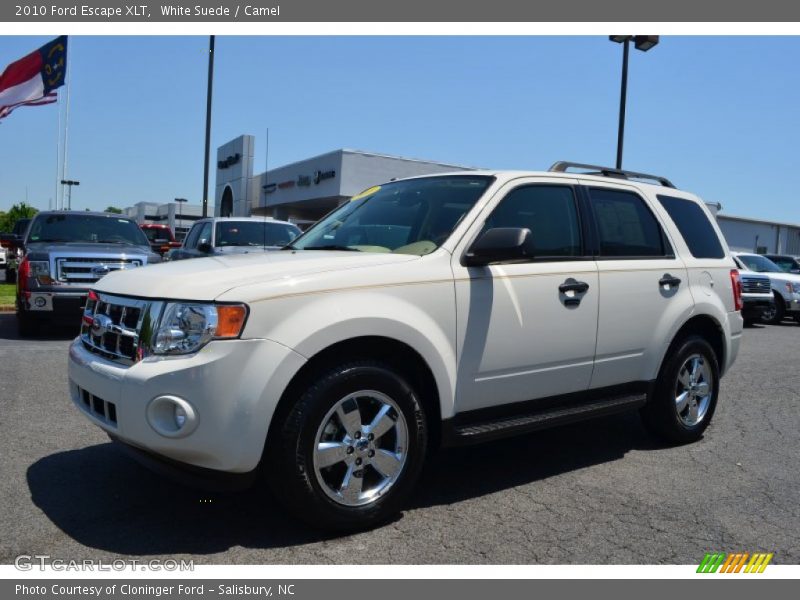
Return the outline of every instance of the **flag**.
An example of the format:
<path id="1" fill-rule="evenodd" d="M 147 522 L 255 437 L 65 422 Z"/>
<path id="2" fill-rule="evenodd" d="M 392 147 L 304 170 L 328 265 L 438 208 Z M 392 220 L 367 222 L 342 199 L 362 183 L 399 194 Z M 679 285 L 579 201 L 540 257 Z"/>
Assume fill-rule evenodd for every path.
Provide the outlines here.
<path id="1" fill-rule="evenodd" d="M 9 65 L 0 75 L 0 119 L 6 117 L 18 106 L 35 106 L 52 103 L 57 100 L 56 89 L 65 83 L 67 58 L 67 36 L 60 36 L 37 50 Z"/>

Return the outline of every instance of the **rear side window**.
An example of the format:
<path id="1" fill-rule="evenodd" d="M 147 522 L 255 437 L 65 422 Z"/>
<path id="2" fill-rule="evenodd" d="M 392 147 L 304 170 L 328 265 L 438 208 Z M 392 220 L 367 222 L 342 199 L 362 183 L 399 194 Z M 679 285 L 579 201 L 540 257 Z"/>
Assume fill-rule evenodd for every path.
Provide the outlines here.
<path id="1" fill-rule="evenodd" d="M 590 194 L 592 207 L 596 222 L 601 257 L 632 257 L 639 258 L 673 256 L 672 250 L 657 220 L 645 203 L 637 194 L 625 191 L 601 188 L 590 188 Z"/>
<path id="2" fill-rule="evenodd" d="M 565 257 L 576 257 L 582 255 L 580 227 L 575 198 L 572 188 L 564 186 L 532 185 L 517 188 L 511 191 L 494 210 L 485 223 L 484 231 L 492 228 L 517 227 L 530 229 L 534 248 L 533 257 L 539 259 Z"/>
<path id="3" fill-rule="evenodd" d="M 725 258 L 725 252 L 712 225 L 709 221 L 708 216 L 698 204 L 690 200 L 664 195 L 658 195 L 658 200 L 668 213 L 683 237 L 693 257 L 698 258 Z"/>

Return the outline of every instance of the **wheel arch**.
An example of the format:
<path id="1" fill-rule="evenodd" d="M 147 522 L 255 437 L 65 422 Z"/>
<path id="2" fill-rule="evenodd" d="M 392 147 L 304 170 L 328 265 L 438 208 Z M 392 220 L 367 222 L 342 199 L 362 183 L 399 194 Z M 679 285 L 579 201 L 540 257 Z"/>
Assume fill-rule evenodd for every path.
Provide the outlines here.
<path id="1" fill-rule="evenodd" d="M 293 401 L 307 383 L 338 362 L 348 359 L 364 358 L 381 361 L 392 367 L 408 379 L 419 395 L 428 418 L 429 442 L 432 447 L 440 445 L 441 435 L 442 411 L 441 386 L 428 362 L 417 350 L 407 343 L 394 338 L 374 335 L 376 336 L 359 336 L 341 340 L 323 348 L 313 355 L 307 361 L 293 376 L 281 395 L 272 416 L 265 446 L 269 446 L 269 440 L 274 438 L 273 431 L 282 421 L 291 409 Z"/>
<path id="2" fill-rule="evenodd" d="M 692 334 L 699 335 L 708 341 L 714 351 L 721 375 L 726 367 L 726 357 L 725 330 L 722 324 L 715 318 L 708 314 L 696 314 L 687 320 L 674 334 L 661 358 L 659 369 L 659 374 L 665 362 L 679 342 Z"/>

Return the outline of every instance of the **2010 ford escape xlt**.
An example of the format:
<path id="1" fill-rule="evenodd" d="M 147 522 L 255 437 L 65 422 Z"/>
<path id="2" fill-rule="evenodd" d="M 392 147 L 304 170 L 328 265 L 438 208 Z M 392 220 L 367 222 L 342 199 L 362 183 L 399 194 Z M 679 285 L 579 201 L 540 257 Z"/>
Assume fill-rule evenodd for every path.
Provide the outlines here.
<path id="1" fill-rule="evenodd" d="M 469 172 L 410 178 L 370 188 L 328 215 L 283 250 L 265 255 L 218 256 L 108 274 L 95 285 L 84 312 L 82 332 L 70 347 L 69 383 L 74 404 L 93 422 L 146 461 L 206 479 L 248 479 L 260 471 L 289 510 L 315 525 L 337 529 L 367 528 L 399 511 L 411 492 L 427 457 L 434 447 L 473 443 L 620 411 L 638 410 L 650 432 L 673 444 L 697 440 L 709 424 L 718 401 L 720 378 L 736 359 L 742 330 L 740 276 L 713 218 L 697 196 L 678 190 L 666 178 L 588 165 L 558 163 L 548 172 Z"/>

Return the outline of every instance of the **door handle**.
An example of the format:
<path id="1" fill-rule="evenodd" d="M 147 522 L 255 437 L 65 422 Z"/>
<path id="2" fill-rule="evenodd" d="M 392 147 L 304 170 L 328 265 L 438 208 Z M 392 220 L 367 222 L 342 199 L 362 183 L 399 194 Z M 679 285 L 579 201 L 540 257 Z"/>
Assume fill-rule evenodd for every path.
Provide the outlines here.
<path id="1" fill-rule="evenodd" d="M 659 286 L 677 287 L 681 284 L 681 279 L 673 276 L 669 273 L 665 273 L 659 281 Z"/>
<path id="2" fill-rule="evenodd" d="M 589 284 L 585 282 L 577 281 L 575 279 L 569 278 L 564 283 L 560 284 L 558 289 L 562 293 L 570 292 L 571 291 L 580 294 L 585 293 L 589 288 Z"/>

